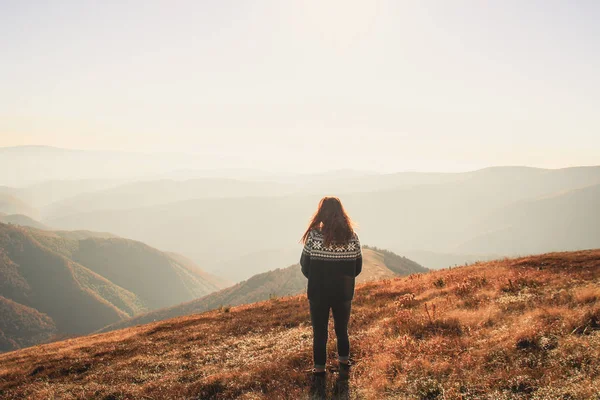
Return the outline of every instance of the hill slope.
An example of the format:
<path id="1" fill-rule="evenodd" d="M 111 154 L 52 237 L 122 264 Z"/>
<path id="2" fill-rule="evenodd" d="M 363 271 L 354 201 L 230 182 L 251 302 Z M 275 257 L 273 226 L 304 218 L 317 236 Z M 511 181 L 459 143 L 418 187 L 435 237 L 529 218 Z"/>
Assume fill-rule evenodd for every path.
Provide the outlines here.
<path id="1" fill-rule="evenodd" d="M 56 327 L 52 319 L 46 315 L 32 308 L 24 306 L 0 295 L 0 352 L 12 350 L 37 344 L 51 339 L 56 333 Z"/>
<path id="2" fill-rule="evenodd" d="M 39 212 L 31 206 L 20 199 L 9 193 L 4 192 L 0 192 L 0 212 L 4 214 L 4 215 L 19 214 L 25 215 L 32 218 L 37 218 Z"/>
<path id="3" fill-rule="evenodd" d="M 60 334 L 85 334 L 122 319 L 128 318 L 146 311 L 169 306 L 207 294 L 221 288 L 218 284 L 205 279 L 206 274 L 188 265 L 183 265 L 167 255 L 138 242 L 116 238 L 98 238 L 101 234 L 78 232 L 71 233 L 44 231 L 10 225 L 0 224 L 0 296 L 19 305 L 21 310 L 35 310 L 45 315 Z M 5 331 L 4 336 L 13 343 L 25 343 L 30 335 L 26 333 L 27 329 L 37 329 L 22 325 L 20 320 L 6 321 L 24 328 L 12 330 L 10 334 Z M 6 315 L 18 316 L 15 312 L 9 314 L 7 305 Z"/>
<path id="4" fill-rule="evenodd" d="M 277 269 L 256 275 L 245 281 L 195 300 L 169 308 L 146 313 L 130 319 L 121 321 L 105 328 L 101 331 L 108 331 L 170 318 L 202 312 L 225 306 L 232 306 L 251 303 L 278 297 L 299 294 L 306 290 L 307 280 L 302 274 L 298 264 L 281 269 Z M 366 247 L 363 251 L 363 270 L 357 279 L 357 283 L 372 281 L 390 278 L 400 275 L 425 272 L 427 269 L 412 261 L 384 250 L 375 250 Z"/>
<path id="5" fill-rule="evenodd" d="M 547 248 L 577 250 L 589 249 L 597 247 L 600 241 L 600 185 L 593 185 L 582 188 L 567 191 L 554 195 L 532 200 L 517 202 L 494 212 L 480 222 L 481 226 L 495 227 L 494 231 L 482 234 L 464 243 L 456 249 L 460 252 L 469 252 L 483 254 L 496 253 L 513 255 L 537 253 Z"/>
<path id="6" fill-rule="evenodd" d="M 74 232 L 51 232 L 32 230 L 32 234 L 47 247 L 69 258 L 135 294 L 140 298 L 148 309 L 153 309 L 172 305 L 208 294 L 222 288 L 223 282 L 200 269 L 190 261 L 183 257 L 173 253 L 165 253 L 137 241 L 112 237 L 104 237 L 102 233 Z"/>
<path id="7" fill-rule="evenodd" d="M 593 399 L 600 391 L 600 250 L 549 254 L 512 260 L 496 261 L 366 284 L 357 287 L 350 324 L 351 354 L 355 361 L 348 384 L 328 377 L 327 389 L 345 393 L 341 398 L 378 399 Z M 312 362 L 311 350 L 312 338 L 306 297 L 302 295 L 195 315 L 36 347 L 0 355 L 0 396 L 7 399 L 28 397 L 43 398 L 100 399 L 116 398 L 227 399 L 274 399 L 305 398 L 311 389 L 307 375 Z M 333 338 L 329 344 L 329 360 L 335 356 Z"/>
<path id="8" fill-rule="evenodd" d="M 71 334 L 80 334 L 89 332 L 104 321 L 111 323 L 142 311 L 143 307 L 133 293 L 128 292 L 79 264 L 49 249 L 42 244 L 26 228 L 0 225 L 0 295 L 13 301 L 46 314 L 53 320 L 60 332 Z"/>
<path id="9" fill-rule="evenodd" d="M 21 214 L 13 214 L 11 215 L 0 215 L 0 221 L 1 223 L 18 225 L 36 228 L 37 229 L 48 230 L 50 228 L 40 222 L 33 219 L 25 215 Z"/>

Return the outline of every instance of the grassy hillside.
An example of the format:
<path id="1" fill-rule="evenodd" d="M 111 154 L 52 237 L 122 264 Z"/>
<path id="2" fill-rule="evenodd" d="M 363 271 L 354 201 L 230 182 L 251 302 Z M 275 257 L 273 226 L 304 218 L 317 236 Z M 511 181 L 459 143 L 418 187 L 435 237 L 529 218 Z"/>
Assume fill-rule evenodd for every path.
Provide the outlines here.
<path id="1" fill-rule="evenodd" d="M 408 275 L 412 273 L 426 272 L 426 269 L 418 263 L 406 257 L 398 255 L 388 250 L 369 246 L 362 246 L 371 252 L 365 252 L 366 254 L 373 253 L 379 254 L 382 258 L 381 262 L 396 275 Z"/>
<path id="2" fill-rule="evenodd" d="M 24 307 L 47 315 L 59 334 L 86 334 L 107 325 L 153 309 L 166 307 L 202 296 L 221 288 L 219 282 L 205 279 L 208 275 L 191 265 L 183 265 L 170 256 L 138 242 L 115 238 L 99 238 L 102 234 L 79 232 L 70 233 L 45 231 L 10 225 L 0 224 L 0 295 Z M 30 335 L 15 328 L 9 334 L 4 330 L 5 337 L 17 343 L 25 343 Z M 18 325 L 19 321 L 6 321 Z"/>
<path id="3" fill-rule="evenodd" d="M 110 323 L 136 314 L 146 309 L 136 296 L 72 260 L 40 243 L 28 229 L 0 224 L 0 250 L 3 257 L 0 260 L 0 295 L 48 315 L 54 322 L 61 333 L 76 334 L 88 333 L 101 326 L 103 322 Z"/>
<path id="4" fill-rule="evenodd" d="M 367 399 L 595 399 L 600 390 L 600 250 L 570 253 L 556 253 L 511 260 L 498 261 L 363 284 L 357 287 L 350 324 L 351 353 L 355 363 L 348 382 L 335 380 L 336 373 L 328 377 L 327 390 L 343 392 L 338 398 Z M 139 398 L 203 399 L 275 399 L 306 398 L 311 390 L 307 375 L 311 365 L 312 336 L 306 297 L 301 295 L 179 318 L 113 332 L 74 339 L 0 355 L 0 396 L 7 399 L 28 397 L 78 399 Z M 332 336 L 328 345 L 330 361 L 334 358 L 335 344 Z"/>
<path id="5" fill-rule="evenodd" d="M 78 248 L 71 253 L 72 259 L 82 264 L 120 286 L 138 295 L 150 309 L 165 307 L 207 294 L 220 288 L 210 282 L 206 281 L 194 270 L 183 266 L 167 255 L 142 243 L 123 239 L 86 239 L 78 241 Z"/>
<path id="6" fill-rule="evenodd" d="M 405 252 L 406 256 L 413 260 L 430 269 L 435 270 L 470 264 L 480 261 L 486 261 L 501 258 L 499 255 L 481 255 L 469 254 L 447 253 L 440 253 L 425 251 L 414 250 Z"/>
<path id="7" fill-rule="evenodd" d="M 277 269 L 256 275 L 245 281 L 198 299 L 169 308 L 151 312 L 126 320 L 118 322 L 102 330 L 107 331 L 195 313 L 203 312 L 217 308 L 251 303 L 273 298 L 298 294 L 306 290 L 307 280 L 302 274 L 298 264 L 281 269 Z M 357 279 L 358 283 L 384 279 L 412 273 L 427 272 L 425 268 L 409 260 L 386 251 L 376 251 L 365 247 L 363 254 L 363 270 Z"/>
<path id="8" fill-rule="evenodd" d="M 33 345 L 50 340 L 56 333 L 56 327 L 52 319 L 48 316 L 34 309 L 15 302 L 0 295 L 0 352 L 8 351 Z"/>

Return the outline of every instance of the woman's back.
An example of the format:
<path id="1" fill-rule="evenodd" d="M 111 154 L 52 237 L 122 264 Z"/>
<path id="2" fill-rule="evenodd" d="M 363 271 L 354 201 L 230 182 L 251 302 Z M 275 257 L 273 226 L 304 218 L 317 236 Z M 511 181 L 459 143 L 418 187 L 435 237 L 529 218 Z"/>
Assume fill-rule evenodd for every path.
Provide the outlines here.
<path id="1" fill-rule="evenodd" d="M 307 293 L 309 302 L 313 337 L 314 376 L 321 377 L 325 375 L 326 351 L 329 311 L 333 313 L 334 325 L 337 339 L 338 357 L 340 369 L 340 376 L 348 376 L 350 363 L 349 359 L 350 343 L 347 329 L 350 317 L 352 300 L 354 293 L 355 279 L 362 269 L 362 253 L 359 239 L 352 226 L 352 221 L 345 211 L 339 199 L 335 197 L 326 197 L 320 200 L 319 206 L 301 240 L 304 245 L 300 261 L 302 272 L 308 279 Z"/>
<path id="2" fill-rule="evenodd" d="M 319 229 L 311 229 L 305 244 L 301 257 L 302 271 L 308 279 L 308 288 L 307 293 L 309 300 L 316 301 L 339 302 L 351 300 L 354 292 L 355 278 L 362 271 L 362 253 L 358 236 L 355 232 L 347 243 L 337 244 L 333 243 L 326 245 L 324 236 Z"/>

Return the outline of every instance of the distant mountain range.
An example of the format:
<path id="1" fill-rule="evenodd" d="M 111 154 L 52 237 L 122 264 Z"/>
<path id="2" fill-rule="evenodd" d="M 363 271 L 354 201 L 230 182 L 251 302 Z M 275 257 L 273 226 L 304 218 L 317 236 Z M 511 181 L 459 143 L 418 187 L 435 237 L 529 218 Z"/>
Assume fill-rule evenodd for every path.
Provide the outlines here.
<path id="1" fill-rule="evenodd" d="M 565 191 L 535 199 L 522 200 L 496 210 L 480 221 L 478 230 L 482 233 L 458 246 L 456 251 L 486 254 L 527 254 L 538 253 L 551 249 L 583 250 L 597 248 L 600 244 L 600 184 Z"/>
<path id="2" fill-rule="evenodd" d="M 288 194 L 294 191 L 293 187 L 272 182 L 258 182 L 228 179 L 203 178 L 183 181 L 167 180 L 160 180 L 133 182 L 102 190 L 84 193 L 58 201 L 45 207 L 42 213 L 48 217 L 57 218 L 65 216 L 102 210 L 125 210 L 152 206 L 191 199 L 243 197 Z"/>
<path id="3" fill-rule="evenodd" d="M 297 262 L 299 250 L 298 239 L 322 195 L 338 195 L 356 222 L 362 240 L 411 257 L 427 267 L 437 268 L 500 257 L 589 248 L 600 241 L 598 214 L 600 167 L 577 167 L 552 170 L 526 167 L 496 167 L 461 173 L 377 173 L 370 171 L 338 170 L 315 173 L 293 174 L 231 168 L 219 170 L 203 160 L 203 167 L 186 155 L 173 162 L 174 155 L 151 156 L 146 154 L 114 152 L 91 152 L 32 146 L 0 149 L 0 162 L 14 167 L 0 170 L 18 185 L 0 187 L 0 214 L 20 214 L 33 219 L 7 222 L 54 229 L 103 231 L 141 241 L 159 249 L 182 254 L 227 280 L 239 282 L 255 274 Z M 146 169 L 144 174 L 113 176 L 115 170 L 131 171 L 130 167 Z M 89 167 L 96 172 L 83 171 Z"/>
<path id="4" fill-rule="evenodd" d="M 83 231 L 73 232 L 47 231 L 0 223 L 0 299 L 2 316 L 0 326 L 0 350 L 5 351 L 50 339 L 54 335 L 85 334 L 117 321 L 151 310 L 166 307 L 193 299 L 221 289 L 225 285 L 222 281 L 202 271 L 189 261 L 181 257 L 164 253 L 139 242 L 118 238 L 111 235 Z"/>
<path id="5" fill-rule="evenodd" d="M 256 275 L 235 285 L 192 301 L 172 307 L 151 312 L 118 322 L 102 329 L 102 331 L 107 331 L 185 315 L 198 313 L 221 307 L 252 303 L 264 300 L 302 293 L 306 290 L 307 280 L 302 274 L 298 264 L 281 269 L 277 269 Z M 363 249 L 363 270 L 357 279 L 357 283 L 380 280 L 417 273 L 430 271 L 413 261 L 385 250 L 367 247 Z"/>
<path id="6" fill-rule="evenodd" d="M 247 271 L 258 273 L 273 268 L 272 259 L 283 265 L 297 262 L 298 240 L 322 194 L 339 194 L 351 216 L 359 223 L 358 230 L 363 242 L 372 243 L 402 254 L 416 251 L 450 255 L 435 266 L 461 264 L 474 258 L 482 260 L 498 256 L 510 256 L 550 251 L 577 250 L 599 242 L 600 236 L 594 228 L 600 225 L 596 204 L 600 203 L 600 194 L 593 188 L 600 183 L 600 167 L 589 167 L 549 170 L 521 167 L 489 168 L 462 174 L 424 174 L 419 184 L 419 174 L 410 173 L 327 179 L 316 179 L 313 185 L 298 184 L 296 193 L 259 195 L 260 189 L 249 196 L 201 197 L 162 204 L 135 207 L 122 196 L 122 202 L 131 208 L 117 208 L 119 191 L 113 190 L 98 194 L 99 198 L 109 193 L 111 208 L 97 209 L 103 202 L 96 203 L 95 210 L 80 212 L 77 205 L 62 207 L 63 211 L 73 210 L 74 214 L 46 218 L 41 222 L 62 229 L 89 229 L 111 232 L 188 256 L 197 263 L 221 270 L 232 280 L 239 281 L 248 277 Z M 165 183 L 145 183 L 144 198 L 167 198 L 160 194 Z M 177 188 L 198 185 L 197 181 L 177 183 Z M 549 234 L 550 230 L 564 234 Z"/>

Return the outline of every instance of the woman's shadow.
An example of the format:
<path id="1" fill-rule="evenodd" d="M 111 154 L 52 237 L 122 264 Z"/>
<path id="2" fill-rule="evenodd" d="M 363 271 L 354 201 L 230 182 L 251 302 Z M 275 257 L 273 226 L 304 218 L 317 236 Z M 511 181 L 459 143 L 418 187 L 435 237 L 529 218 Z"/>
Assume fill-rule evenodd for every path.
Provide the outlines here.
<path id="1" fill-rule="evenodd" d="M 324 400 L 328 399 L 335 400 L 349 400 L 349 387 L 348 378 L 338 376 L 335 381 L 331 390 L 331 397 L 327 398 L 327 381 L 325 377 L 316 378 L 312 380 L 309 395 L 310 393 L 309 399 L 314 400 Z"/>

